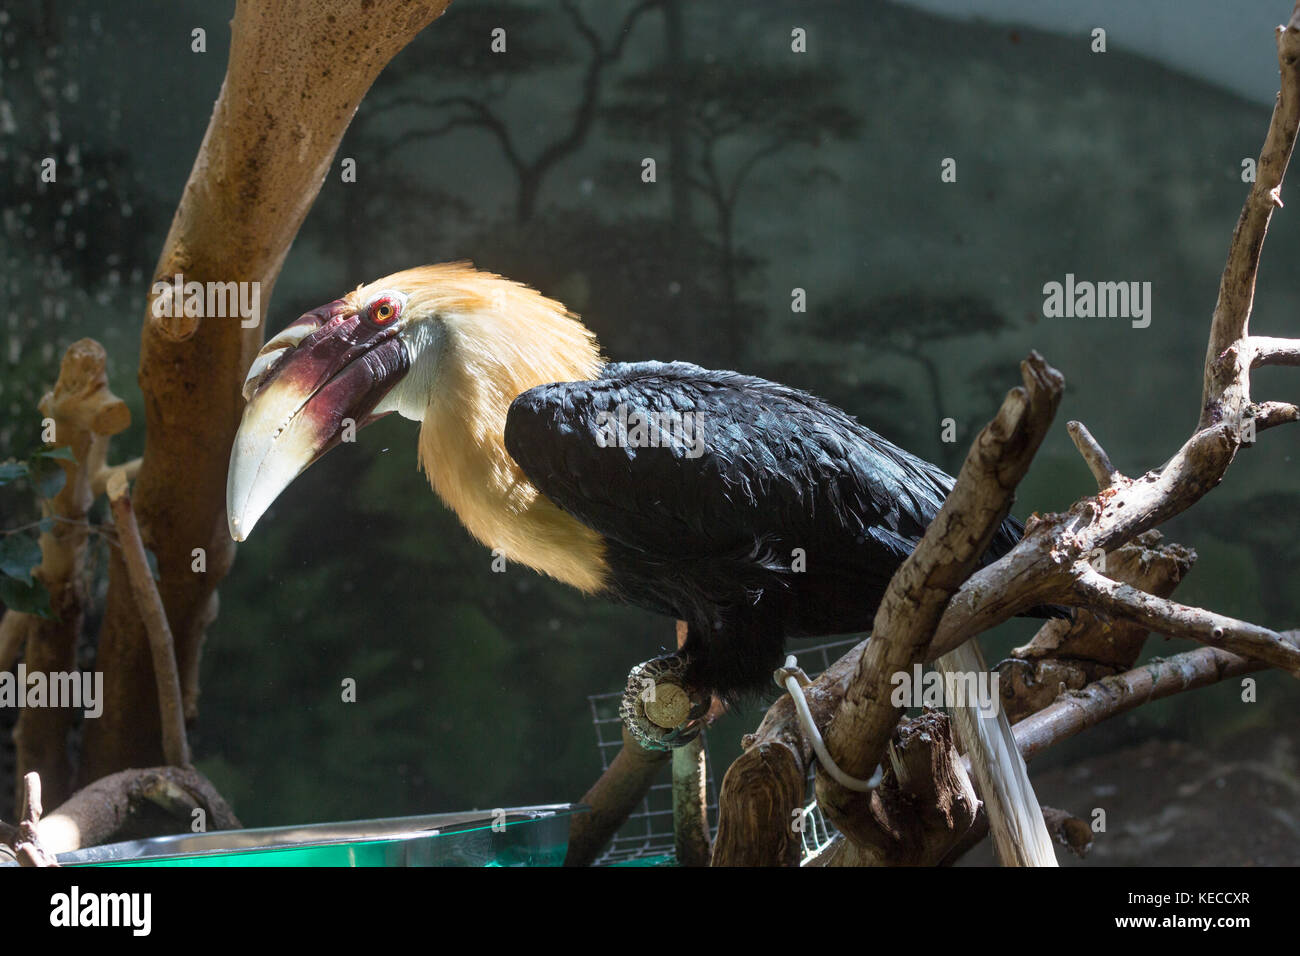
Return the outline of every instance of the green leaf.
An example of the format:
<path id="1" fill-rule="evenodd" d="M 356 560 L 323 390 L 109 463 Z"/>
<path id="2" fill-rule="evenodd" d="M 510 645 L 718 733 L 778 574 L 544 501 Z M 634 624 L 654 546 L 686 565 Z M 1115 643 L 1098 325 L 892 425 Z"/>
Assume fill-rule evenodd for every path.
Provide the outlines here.
<path id="1" fill-rule="evenodd" d="M 49 449 L 43 449 L 35 453 L 34 457 L 55 460 L 61 460 L 76 461 L 75 456 L 69 446 L 58 446 L 60 447 Z"/>
<path id="2" fill-rule="evenodd" d="M 157 558 L 152 550 L 145 548 L 145 555 L 149 570 L 152 577 L 156 582 L 161 582 L 160 573 Z"/>
<path id="3" fill-rule="evenodd" d="M 23 462 L 7 462 L 0 465 L 0 485 L 7 484 L 15 480 L 25 477 L 28 473 L 27 463 Z"/>
<path id="4" fill-rule="evenodd" d="M 41 562 L 41 551 L 36 539 L 26 534 L 17 533 L 0 537 L 0 572 L 21 582 L 26 586 L 30 586 L 32 582 L 31 570 Z"/>
<path id="5" fill-rule="evenodd" d="M 38 580 L 34 580 L 28 585 L 13 577 L 0 575 L 0 600 L 11 610 L 32 614 L 51 620 L 57 619 L 51 608 L 49 595 L 44 585 Z"/>
<path id="6" fill-rule="evenodd" d="M 29 465 L 31 476 L 37 495 L 45 499 L 51 499 L 60 492 L 66 483 L 66 474 L 63 468 L 56 459 L 38 454 L 32 460 Z"/>

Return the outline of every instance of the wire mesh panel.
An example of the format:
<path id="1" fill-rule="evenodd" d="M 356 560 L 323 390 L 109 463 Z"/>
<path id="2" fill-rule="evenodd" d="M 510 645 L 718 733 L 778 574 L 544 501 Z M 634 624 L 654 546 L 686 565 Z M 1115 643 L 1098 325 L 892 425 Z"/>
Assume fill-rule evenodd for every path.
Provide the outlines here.
<path id="1" fill-rule="evenodd" d="M 628 819 L 596 861 L 594 865 L 608 865 L 670 855 L 674 852 L 672 790 L 670 781 L 652 785 L 641 805 Z M 623 746 L 622 723 L 618 713 L 623 691 L 588 696 L 603 771 L 608 768 Z M 837 832 L 817 807 L 813 790 L 813 770 L 809 767 L 807 801 L 802 817 L 802 858 L 804 863 L 828 847 Z M 800 667 L 811 677 L 818 675 L 858 642 L 861 638 L 850 638 L 793 648 Z M 707 773 L 707 814 L 711 837 L 717 834 L 717 792 L 714 782 L 714 764 L 709 754 L 706 733 L 705 746 Z"/>

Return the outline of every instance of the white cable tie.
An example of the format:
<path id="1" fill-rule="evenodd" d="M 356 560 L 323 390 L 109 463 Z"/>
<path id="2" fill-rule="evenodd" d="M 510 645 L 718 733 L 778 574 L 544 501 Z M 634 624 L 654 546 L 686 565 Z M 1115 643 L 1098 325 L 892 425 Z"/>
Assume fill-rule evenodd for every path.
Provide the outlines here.
<path id="1" fill-rule="evenodd" d="M 840 769 L 831 757 L 826 747 L 821 734 L 814 721 L 801 685 L 795 675 L 787 673 L 784 684 L 793 699 L 801 726 L 805 735 L 811 742 L 816 756 L 821 765 L 842 787 L 857 792 L 870 792 L 878 786 L 883 777 L 883 768 L 878 765 L 875 772 L 869 780 L 862 780 L 852 777 Z M 784 668 L 787 672 L 797 667 L 796 656 L 792 654 L 787 657 Z"/>

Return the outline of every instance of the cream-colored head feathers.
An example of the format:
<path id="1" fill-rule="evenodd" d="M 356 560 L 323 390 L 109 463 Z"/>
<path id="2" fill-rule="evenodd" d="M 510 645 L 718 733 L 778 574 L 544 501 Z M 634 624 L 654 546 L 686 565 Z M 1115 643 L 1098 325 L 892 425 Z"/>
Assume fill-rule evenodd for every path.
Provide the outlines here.
<path id="1" fill-rule="evenodd" d="M 539 384 L 592 379 L 603 364 L 594 335 L 563 305 L 526 286 L 461 262 L 422 267 L 397 273 L 360 287 L 346 298 L 358 309 L 381 291 L 396 290 L 406 294 L 405 317 L 441 323 L 436 361 L 429 366 L 426 407 L 419 442 L 419 461 L 434 488 L 476 538 L 504 554 L 506 560 L 525 564 L 589 593 L 602 588 L 606 573 L 601 537 L 566 514 L 539 493 L 504 449 L 506 411 L 516 396 Z"/>

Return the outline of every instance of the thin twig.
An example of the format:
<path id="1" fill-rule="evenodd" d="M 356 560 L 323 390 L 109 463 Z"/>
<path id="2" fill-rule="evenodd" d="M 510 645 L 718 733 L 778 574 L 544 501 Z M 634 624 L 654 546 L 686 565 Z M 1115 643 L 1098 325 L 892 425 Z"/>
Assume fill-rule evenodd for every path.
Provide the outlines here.
<path id="1" fill-rule="evenodd" d="M 1074 586 L 1077 596 L 1085 606 L 1134 621 L 1155 632 L 1188 639 L 1278 667 L 1300 678 L 1300 647 L 1287 635 L 1199 608 L 1183 605 L 1170 599 L 1155 596 L 1109 578 L 1085 564 L 1079 567 Z"/>
<path id="2" fill-rule="evenodd" d="M 1267 366 L 1300 366 L 1300 340 L 1285 338 L 1251 336 L 1244 341 L 1244 347 L 1250 351 L 1252 369 Z"/>
<path id="3" fill-rule="evenodd" d="M 170 764 L 180 767 L 189 767 L 190 757 L 184 721 L 179 678 L 172 635 L 160 594 L 150 571 L 129 495 L 124 474 L 119 471 L 109 477 L 107 490 L 114 522 L 135 601 L 148 635 L 156 680 L 164 756 Z"/>
<path id="4" fill-rule="evenodd" d="M 1239 348 L 1239 342 L 1247 336 L 1261 252 L 1272 213 L 1281 206 L 1280 189 L 1300 126 L 1300 5 L 1298 1 L 1287 26 L 1277 28 L 1277 46 L 1280 71 L 1280 90 L 1256 170 L 1256 178 L 1235 228 L 1216 303 L 1206 355 L 1200 428 L 1239 417 L 1249 399 L 1249 349 Z"/>
<path id="5" fill-rule="evenodd" d="M 1084 459 L 1098 484 L 1099 489 L 1103 490 L 1110 487 L 1122 478 L 1114 467 L 1108 455 L 1084 425 L 1078 421 L 1069 421 L 1067 425 L 1067 430 L 1076 447 Z"/>
<path id="6" fill-rule="evenodd" d="M 1077 691 L 1069 692 L 1047 707 L 1017 723 L 1013 728 L 1021 754 L 1027 762 L 1049 747 L 1101 722 L 1149 702 L 1208 685 L 1262 668 L 1259 663 L 1217 648 L 1206 647 L 1165 658 L 1157 658 L 1127 672 L 1100 680 Z"/>

